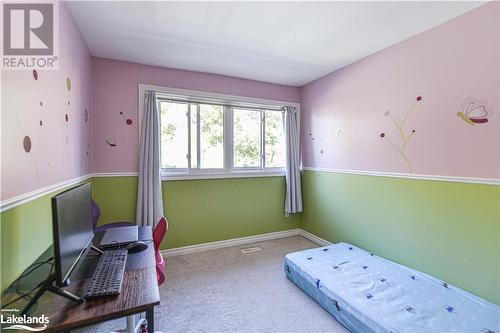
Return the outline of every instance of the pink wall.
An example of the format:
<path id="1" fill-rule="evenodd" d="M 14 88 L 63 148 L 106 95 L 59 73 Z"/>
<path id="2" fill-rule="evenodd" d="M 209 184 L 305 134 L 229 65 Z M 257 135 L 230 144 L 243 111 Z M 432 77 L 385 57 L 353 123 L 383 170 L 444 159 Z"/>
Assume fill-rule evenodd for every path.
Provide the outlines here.
<path id="1" fill-rule="evenodd" d="M 94 111 L 93 124 L 93 172 L 101 173 L 126 172 L 134 172 L 138 170 L 138 138 L 137 125 L 138 87 L 139 83 L 204 91 L 259 98 L 263 98 L 294 102 L 300 102 L 300 89 L 298 88 L 211 74 L 164 68 L 106 59 L 93 58 L 94 69 L 93 106 Z M 111 137 L 117 146 L 110 146 L 105 141 Z M 134 126 L 128 126 L 125 122 L 127 118 L 132 119 Z"/>
<path id="2" fill-rule="evenodd" d="M 403 158 L 386 139 L 401 143 L 398 132 L 385 112 L 400 120 L 415 102 L 417 96 L 422 96 L 404 126 L 405 134 L 415 128 L 415 133 L 408 143 L 407 156 L 413 166 L 413 173 L 418 174 L 492 178 L 500 178 L 499 156 L 500 152 L 500 84 L 499 79 L 500 3 L 492 2 L 457 18 L 386 49 L 304 86 L 301 91 L 303 162 L 303 166 L 355 170 L 408 173 L 409 169 Z M 457 112 L 464 109 L 464 103 L 475 100 L 486 106 L 488 122 L 472 126 L 457 116 Z M 342 133 L 337 138 L 336 133 L 339 128 Z M 379 137 L 383 131 L 385 138 Z"/>
<path id="3" fill-rule="evenodd" d="M 1 181 L 1 200 L 3 200 L 63 181 L 88 174 L 91 163 L 91 152 L 87 153 L 90 148 L 90 119 L 86 123 L 84 114 L 86 108 L 90 118 L 91 109 L 91 97 L 92 65 L 90 53 L 63 2 L 59 5 L 59 23 L 60 39 L 59 70 L 49 71 L 38 70 L 38 80 L 34 79 L 32 71 L 27 70 L 7 71 L 2 70 L 2 100 Z M 32 143 L 31 151 L 27 153 L 23 147 L 24 136 L 29 136 Z M 71 83 L 71 91 L 67 89 L 66 80 L 69 76 Z M 68 113 L 68 122 L 64 119 Z"/>
<path id="4" fill-rule="evenodd" d="M 122 172 L 137 171 L 137 129 L 124 123 L 130 117 L 137 124 L 137 106 L 138 84 L 142 83 L 302 103 L 303 162 L 305 166 L 406 173 L 408 168 L 402 157 L 385 139 L 398 140 L 398 133 L 384 112 L 388 111 L 399 120 L 419 96 L 423 96 L 404 126 L 405 131 L 416 130 L 408 145 L 407 157 L 411 161 L 414 173 L 439 175 L 499 178 L 500 127 L 499 36 L 499 3 L 490 3 L 453 20 L 380 52 L 313 82 L 301 89 L 223 76 L 155 67 L 105 59 L 91 58 L 79 32 L 65 8 L 61 2 L 60 16 L 60 65 L 59 71 L 39 71 L 38 80 L 34 80 L 31 71 L 2 71 L 2 177 L 1 200 L 92 172 Z M 488 123 L 469 125 L 456 115 L 463 105 L 474 99 L 484 104 L 488 112 Z M 23 151 L 23 139 L 27 135 L 33 143 L 30 153 Z M 65 81 L 68 76 L 72 82 L 72 89 L 68 92 Z M 112 137 L 118 146 L 112 147 L 104 142 Z M 85 123 L 84 109 L 90 114 Z M 342 133 L 338 138 L 335 134 L 338 127 Z M 380 139 L 381 131 L 387 135 Z"/>

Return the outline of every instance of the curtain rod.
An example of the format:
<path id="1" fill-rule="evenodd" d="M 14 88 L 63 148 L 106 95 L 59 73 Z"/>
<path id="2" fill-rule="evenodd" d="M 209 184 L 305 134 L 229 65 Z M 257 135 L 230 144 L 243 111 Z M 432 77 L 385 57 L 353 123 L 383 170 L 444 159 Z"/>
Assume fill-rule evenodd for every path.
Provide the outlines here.
<path id="1" fill-rule="evenodd" d="M 244 102 L 226 103 L 220 102 L 215 100 L 199 98 L 190 98 L 182 99 L 170 98 L 167 96 L 161 96 L 161 95 L 156 98 L 159 100 L 165 101 L 182 103 L 191 104 L 202 104 L 215 105 L 219 106 L 236 108 L 247 109 L 261 110 L 278 111 L 284 111 L 283 108 L 284 106 L 280 107 L 276 106 L 263 105 L 255 103 L 248 102 Z"/>

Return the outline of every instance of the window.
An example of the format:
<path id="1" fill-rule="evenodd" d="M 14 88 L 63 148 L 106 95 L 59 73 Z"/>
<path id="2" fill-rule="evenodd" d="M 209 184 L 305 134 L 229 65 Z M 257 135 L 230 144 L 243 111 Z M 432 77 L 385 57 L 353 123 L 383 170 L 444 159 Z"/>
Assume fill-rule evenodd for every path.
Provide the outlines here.
<path id="1" fill-rule="evenodd" d="M 186 115 L 188 111 L 189 104 L 185 103 L 160 103 L 161 135 L 161 146 L 162 168 L 169 169 L 184 168 L 188 168 L 188 140 L 186 140 L 189 132 Z"/>
<path id="2" fill-rule="evenodd" d="M 190 100 L 176 100 L 159 94 L 158 101 L 160 113 L 161 131 L 161 159 L 163 172 L 167 175 L 190 175 L 251 173 L 282 172 L 284 168 L 285 152 L 283 113 L 280 108 L 260 107 L 256 105 L 234 106 L 228 103 L 215 103 L 206 101 Z"/>
<path id="3" fill-rule="evenodd" d="M 201 104 L 166 101 L 160 100 L 161 144 L 162 168 L 165 169 L 181 170 L 200 169 L 224 169 L 224 118 L 223 107 L 218 105 Z"/>
<path id="4" fill-rule="evenodd" d="M 224 168 L 224 118 L 223 107 L 218 105 L 198 104 L 199 111 L 197 117 L 194 117 L 199 125 L 197 131 L 200 137 L 200 141 L 197 145 L 196 151 L 199 152 L 200 169 L 220 169 Z"/>
<path id="5" fill-rule="evenodd" d="M 261 152 L 261 132 L 262 114 L 261 110 L 254 110 L 234 109 L 233 114 L 233 142 L 234 150 L 233 154 L 234 158 L 234 167 L 239 168 L 261 168 L 262 157 Z"/>
<path id="6" fill-rule="evenodd" d="M 284 127 L 283 125 L 284 121 L 282 112 L 265 111 L 265 119 L 264 142 L 266 168 L 267 167 L 271 168 L 276 167 L 284 167 L 285 155 Z"/>

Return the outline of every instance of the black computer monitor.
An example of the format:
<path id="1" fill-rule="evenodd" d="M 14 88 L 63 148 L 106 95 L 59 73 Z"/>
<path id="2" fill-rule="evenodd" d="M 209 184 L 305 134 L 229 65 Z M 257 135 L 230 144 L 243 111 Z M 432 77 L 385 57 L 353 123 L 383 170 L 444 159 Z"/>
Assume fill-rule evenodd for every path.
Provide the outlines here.
<path id="1" fill-rule="evenodd" d="M 69 278 L 72 272 L 77 266 L 80 259 L 86 255 L 92 244 L 93 233 L 92 214 L 91 187 L 90 182 L 73 188 L 56 195 L 52 199 L 53 229 L 54 247 L 55 281 L 59 287 L 68 285 L 70 281 Z"/>

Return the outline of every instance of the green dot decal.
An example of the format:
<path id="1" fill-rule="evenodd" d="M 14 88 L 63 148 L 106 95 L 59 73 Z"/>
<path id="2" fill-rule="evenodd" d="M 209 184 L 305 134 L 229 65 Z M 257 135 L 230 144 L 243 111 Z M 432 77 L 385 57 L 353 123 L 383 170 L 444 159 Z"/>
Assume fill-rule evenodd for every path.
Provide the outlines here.
<path id="1" fill-rule="evenodd" d="M 66 84 L 68 91 L 71 91 L 71 81 L 69 77 L 66 79 Z"/>

